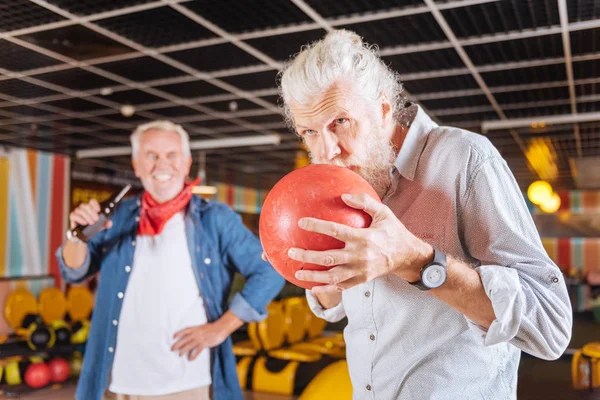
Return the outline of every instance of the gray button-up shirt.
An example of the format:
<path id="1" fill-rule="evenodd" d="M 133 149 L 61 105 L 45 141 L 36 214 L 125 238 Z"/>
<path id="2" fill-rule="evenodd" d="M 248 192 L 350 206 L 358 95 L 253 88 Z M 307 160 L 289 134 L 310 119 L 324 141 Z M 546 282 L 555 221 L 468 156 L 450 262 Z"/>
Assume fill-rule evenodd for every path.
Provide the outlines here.
<path id="1" fill-rule="evenodd" d="M 317 316 L 333 322 L 348 316 L 348 324 L 344 331 L 349 368 L 355 399 L 516 399 L 517 376 L 521 350 L 543 359 L 554 359 L 561 355 L 570 340 L 572 321 L 571 309 L 565 283 L 559 269 L 546 254 L 519 187 L 502 157 L 486 137 L 456 128 L 437 126 L 419 106 L 418 110 L 393 167 L 393 185 L 383 201 L 413 234 L 445 253 L 464 260 L 477 270 L 495 311 L 496 319 L 486 331 L 445 303 L 396 276 L 385 276 L 344 291 L 341 304 L 331 309 L 323 309 L 312 293 L 307 291 L 310 307 Z"/>

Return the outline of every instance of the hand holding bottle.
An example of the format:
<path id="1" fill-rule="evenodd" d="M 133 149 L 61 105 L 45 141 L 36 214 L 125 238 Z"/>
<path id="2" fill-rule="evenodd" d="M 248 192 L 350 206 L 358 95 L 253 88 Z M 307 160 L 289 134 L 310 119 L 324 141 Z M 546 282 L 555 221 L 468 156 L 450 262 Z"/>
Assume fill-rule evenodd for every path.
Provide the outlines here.
<path id="1" fill-rule="evenodd" d="M 67 267 L 74 269 L 80 268 L 84 263 L 87 252 L 87 242 L 99 232 L 111 227 L 112 223 L 110 219 L 117 205 L 123 197 L 130 189 L 132 185 L 126 185 L 119 193 L 110 197 L 101 203 L 94 199 L 87 203 L 82 203 L 74 210 L 69 215 L 70 226 L 66 236 L 68 240 L 63 248 L 62 253 L 63 259 Z"/>
<path id="2" fill-rule="evenodd" d="M 88 242 L 94 236 L 101 231 L 111 226 L 110 218 L 119 202 L 132 186 L 127 184 L 118 194 L 115 194 L 99 204 L 94 198 L 88 203 L 79 205 L 69 216 L 71 227 L 66 237 L 71 240 Z"/>
<path id="3" fill-rule="evenodd" d="M 87 252 L 87 243 L 81 240 L 77 237 L 84 227 L 92 226 L 100 220 L 100 204 L 94 199 L 87 203 L 82 203 L 69 214 L 69 221 L 70 225 L 66 235 L 67 240 L 62 250 L 62 255 L 66 266 L 72 269 L 76 269 L 81 267 L 85 260 Z M 105 220 L 102 229 L 109 227 L 112 222 L 109 220 Z"/>
<path id="4" fill-rule="evenodd" d="M 79 225 L 82 226 L 86 226 L 93 225 L 98 222 L 101 218 L 101 207 L 97 200 L 93 199 L 90 202 L 81 204 L 70 213 L 69 217 L 70 225 L 70 229 L 73 230 Z M 105 222 L 102 226 L 102 229 L 108 229 L 113 223 L 109 220 L 105 220 Z"/>

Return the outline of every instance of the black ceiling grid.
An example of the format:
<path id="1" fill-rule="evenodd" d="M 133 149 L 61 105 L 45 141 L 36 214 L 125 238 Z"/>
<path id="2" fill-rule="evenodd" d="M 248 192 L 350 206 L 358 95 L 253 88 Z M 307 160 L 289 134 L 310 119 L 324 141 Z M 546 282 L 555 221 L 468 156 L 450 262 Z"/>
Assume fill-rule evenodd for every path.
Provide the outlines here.
<path id="1" fill-rule="evenodd" d="M 358 0 L 303 0 L 304 4 L 324 19 L 322 24 L 289 0 L 257 3 L 253 0 L 175 0 L 172 5 L 158 0 L 14 0 L 9 8 L 0 8 L 0 143 L 76 156 L 78 150 L 127 145 L 130 132 L 136 125 L 156 118 L 177 120 L 187 128 L 194 140 L 280 133 L 283 141 L 279 147 L 259 146 L 211 150 L 207 156 L 208 169 L 224 174 L 237 172 L 245 176 L 264 173 L 265 181 L 272 182 L 292 169 L 295 152 L 299 147 L 298 139 L 286 129 L 278 108 L 276 78 L 278 69 L 304 45 L 321 38 L 330 27 L 356 30 L 366 41 L 377 45 L 385 63 L 398 72 L 412 98 L 422 104 L 440 123 L 457 125 L 481 133 L 481 123 L 499 119 L 496 110 L 424 1 Z M 507 118 L 535 118 L 546 115 L 571 115 L 571 103 L 557 0 L 486 1 L 434 1 L 448 25 Z M 595 0 L 567 1 L 576 109 L 578 113 L 600 112 L 600 8 Z M 560 185 L 573 185 L 568 165 L 564 160 L 577 154 L 572 124 L 539 129 L 528 127 L 515 129 L 527 145 L 532 138 L 547 138 L 560 158 Z M 520 184 L 527 185 L 535 176 L 509 130 L 499 130 L 486 133 L 514 168 Z M 580 125 L 582 151 L 585 156 L 600 156 L 597 126 Z M 104 164 L 128 168 L 128 157 L 76 160 L 73 163 Z M 119 114 L 121 105 L 135 105 L 136 113 L 129 118 Z"/>

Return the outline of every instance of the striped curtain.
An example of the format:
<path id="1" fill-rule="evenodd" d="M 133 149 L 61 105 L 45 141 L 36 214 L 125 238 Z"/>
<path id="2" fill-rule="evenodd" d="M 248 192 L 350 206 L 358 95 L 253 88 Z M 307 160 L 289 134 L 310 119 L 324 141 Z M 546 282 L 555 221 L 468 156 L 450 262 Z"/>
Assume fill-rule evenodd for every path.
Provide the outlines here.
<path id="1" fill-rule="evenodd" d="M 585 275 L 593 270 L 600 270 L 600 238 L 542 238 L 542 243 L 550 258 L 566 273 L 568 273 L 573 270 Z"/>
<path id="2" fill-rule="evenodd" d="M 62 283 L 54 253 L 62 242 L 67 226 L 67 219 L 69 203 L 70 161 L 67 157 L 37 151 L 13 149 L 6 154 L 0 155 L 0 277 L 9 277 L 52 275 L 54 279 L 49 282 L 41 279 L 17 281 L 13 284 L 28 287 L 36 295 L 43 286 L 54 285 L 61 287 Z"/>

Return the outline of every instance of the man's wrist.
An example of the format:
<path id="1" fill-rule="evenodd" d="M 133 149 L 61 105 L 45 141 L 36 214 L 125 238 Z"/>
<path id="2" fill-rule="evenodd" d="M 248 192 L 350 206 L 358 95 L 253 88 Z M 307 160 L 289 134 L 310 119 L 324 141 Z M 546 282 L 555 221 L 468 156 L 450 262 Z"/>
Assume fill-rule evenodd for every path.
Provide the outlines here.
<path id="1" fill-rule="evenodd" d="M 224 313 L 221 317 L 214 322 L 218 326 L 220 330 L 225 331 L 229 335 L 237 330 L 241 326 L 245 323 L 245 322 L 234 313 L 230 309 L 229 312 Z"/>
<path id="2" fill-rule="evenodd" d="M 65 236 L 66 240 L 69 242 L 78 244 L 83 242 L 77 237 L 72 235 L 72 230 L 70 229 L 66 231 Z"/>
<path id="3" fill-rule="evenodd" d="M 403 279 L 411 283 L 419 282 L 421 278 L 421 271 L 423 267 L 433 262 L 435 253 L 433 246 L 423 241 L 418 240 L 418 243 L 415 247 L 414 257 L 413 261 L 409 263 L 407 267 L 400 270 L 395 274 L 399 276 Z"/>

